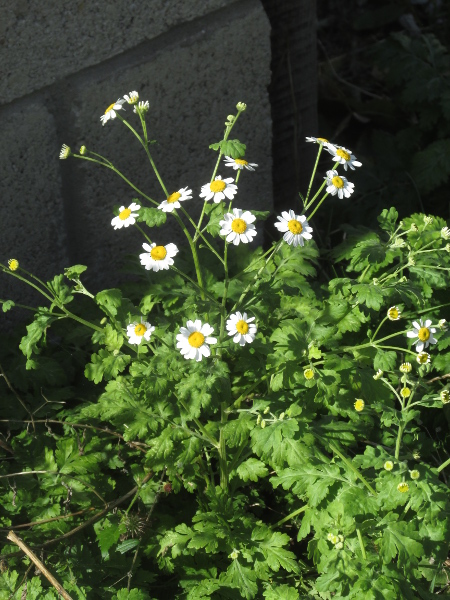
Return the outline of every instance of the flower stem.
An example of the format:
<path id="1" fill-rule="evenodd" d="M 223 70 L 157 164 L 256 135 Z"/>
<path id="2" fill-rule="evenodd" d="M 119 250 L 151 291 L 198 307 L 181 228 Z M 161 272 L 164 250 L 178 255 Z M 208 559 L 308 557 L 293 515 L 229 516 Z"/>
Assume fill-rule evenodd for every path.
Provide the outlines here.
<path id="1" fill-rule="evenodd" d="M 325 194 L 322 198 L 318 203 L 312 212 L 307 218 L 308 222 L 314 215 L 320 207 L 321 205 L 329 194 L 327 193 L 325 193 Z"/>
<path id="2" fill-rule="evenodd" d="M 273 525 L 273 527 L 277 528 L 283 524 L 287 521 L 295 517 L 305 511 L 308 507 L 308 505 L 306 505 L 294 511 Z"/>
<path id="3" fill-rule="evenodd" d="M 356 528 L 356 531 L 360 547 L 362 555 L 364 560 L 367 560 L 367 558 L 363 541 L 361 533 L 359 528 Z"/>
<path id="4" fill-rule="evenodd" d="M 311 189 L 312 185 L 314 179 L 318 164 L 320 155 L 322 151 L 323 147 L 323 145 L 319 143 L 319 148 L 315 164 L 313 170 L 309 185 L 306 196 L 304 208 L 306 209 L 306 207 Z"/>
<path id="5" fill-rule="evenodd" d="M 354 474 L 362 481 L 366 488 L 370 491 L 373 496 L 377 496 L 377 493 L 353 464 L 337 447 L 334 443 L 328 442 L 329 447 L 333 452 L 339 456 L 339 457 Z"/>

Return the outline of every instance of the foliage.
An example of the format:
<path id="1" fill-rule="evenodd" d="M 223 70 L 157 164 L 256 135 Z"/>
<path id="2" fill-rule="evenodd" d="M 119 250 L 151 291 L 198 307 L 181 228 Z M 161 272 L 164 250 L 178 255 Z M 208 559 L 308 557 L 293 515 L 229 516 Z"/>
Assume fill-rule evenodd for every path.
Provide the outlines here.
<path id="1" fill-rule="evenodd" d="M 448 586 L 447 556 L 450 520 L 445 471 L 450 463 L 436 425 L 448 419 L 448 379 L 450 334 L 445 321 L 450 264 L 450 232 L 442 218 L 415 213 L 400 220 L 396 208 L 383 209 L 375 227 L 343 226 L 341 243 L 326 251 L 305 236 L 297 247 L 280 239 L 268 249 L 223 243 L 225 205 L 206 202 L 197 224 L 181 208 L 168 214 L 152 206 L 141 209 L 137 231 L 158 238 L 158 228 L 166 217 L 184 230 L 193 261 L 176 257 L 169 270 L 139 270 L 139 283 L 91 294 L 81 280 L 86 267 L 77 264 L 46 284 L 23 270 L 2 265 L 3 273 L 33 284 L 46 298 L 20 342 L 21 360 L 10 343 L 1 348 L 2 390 L 0 513 L 3 531 L 16 530 L 74 598 L 130 600 L 179 599 L 353 599 L 438 598 Z M 57 598 L 57 593 L 42 576 L 32 573 L 18 548 L 5 539 L 1 553 L 0 598 Z M 199 360 L 186 359 L 177 348 L 177 335 L 188 320 L 212 323 L 216 340 Z M 321 185 L 313 197 L 306 193 L 303 210 L 308 220 L 290 219 L 288 231 L 307 233 L 310 220 L 329 194 Z M 237 310 L 249 326 L 254 316 L 258 331 L 241 345 L 226 330 L 228 317 Z M 144 147 L 167 199 L 168 195 L 150 154 L 143 111 L 136 110 L 143 129 L 142 136 L 127 122 Z M 215 178 L 225 148 L 233 156 L 226 142 L 240 112 L 228 120 L 211 181 Z M 100 154 L 74 154 L 119 173 Z M 425 343 L 425 354 L 418 354 L 420 340 Z M 236 142 L 240 160 L 245 146 Z M 242 170 L 235 177 L 255 175 Z M 259 220 L 268 215 L 250 211 Z"/>

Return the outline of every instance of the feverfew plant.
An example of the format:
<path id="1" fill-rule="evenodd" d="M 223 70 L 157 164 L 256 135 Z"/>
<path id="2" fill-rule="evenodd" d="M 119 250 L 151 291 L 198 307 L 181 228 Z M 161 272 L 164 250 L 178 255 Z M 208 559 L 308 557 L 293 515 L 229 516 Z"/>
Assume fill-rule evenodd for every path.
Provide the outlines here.
<path id="1" fill-rule="evenodd" d="M 348 228 L 333 247 L 319 249 L 314 216 L 330 195 L 354 203 L 358 192 L 345 175 L 363 166 L 352 151 L 322 138 L 307 137 L 317 148 L 317 159 L 306 194 L 273 221 L 280 237 L 263 249 L 260 222 L 270 215 L 251 208 L 251 201 L 239 195 L 239 177 L 258 177 L 258 165 L 246 159 L 246 145 L 230 136 L 247 105 L 239 102 L 235 114 L 227 116 L 223 138 L 210 146 L 218 155 L 208 183 L 195 191 L 187 180 L 180 189 L 160 177 L 147 133 L 150 105 L 134 90 L 110 105 L 100 119 L 105 128 L 123 126 L 138 139 L 154 176 L 154 188 L 147 191 L 127 179 L 108 159 L 84 145 L 77 154 L 64 143 L 59 158 L 85 160 L 115 173 L 130 186 L 130 198 L 121 198 L 118 215 L 105 214 L 105 227 L 134 229 L 145 251 L 135 257 L 133 272 L 139 281 L 92 294 L 82 282 L 85 265 L 74 265 L 48 283 L 31 273 L 31 260 L 11 258 L 0 265 L 5 276 L 14 277 L 38 291 L 45 301 L 35 312 L 19 347 L 26 359 L 26 371 L 10 347 L 2 350 L 3 403 L 0 445 L 7 459 L 0 462 L 0 514 L 3 530 L 18 532 L 62 586 L 31 570 L 11 532 L 0 556 L 0 597 L 63 597 L 98 599 L 243 599 L 294 600 L 302 598 L 387 600 L 441 597 L 448 584 L 449 504 L 444 470 L 450 465 L 437 427 L 449 402 L 450 334 L 445 321 L 450 264 L 447 225 L 441 218 L 415 214 L 399 222 L 395 208 L 383 210 L 376 227 Z M 181 229 L 187 243 L 164 242 L 158 228 L 166 222 Z M 4 312 L 16 305 L 10 300 L 1 300 Z"/>

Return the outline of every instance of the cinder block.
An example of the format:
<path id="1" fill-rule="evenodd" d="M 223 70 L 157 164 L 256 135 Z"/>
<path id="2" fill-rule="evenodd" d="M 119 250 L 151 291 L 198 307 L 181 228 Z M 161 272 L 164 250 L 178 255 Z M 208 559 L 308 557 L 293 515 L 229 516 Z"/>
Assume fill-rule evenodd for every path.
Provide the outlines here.
<path id="1" fill-rule="evenodd" d="M 224 6 L 231 4 L 233 0 L 148 0 L 141 2 L 135 1 L 113 0 L 101 3 L 96 0 L 78 0 L 74 2 L 63 2 L 55 0 L 36 1 L 24 0 L 1 0 L 0 5 L 0 39 L 2 74 L 0 82 L 0 104 L 5 103 L 51 84 L 66 76 L 106 60 L 157 36 L 182 23 L 190 21 Z"/>
<path id="2" fill-rule="evenodd" d="M 0 146 L 0 179 L 2 186 L 2 211 L 0 245 L 0 261 L 6 265 L 8 258 L 17 258 L 21 266 L 45 280 L 50 278 L 67 265 L 65 222 L 58 155 L 55 151 L 59 144 L 55 132 L 55 122 L 43 103 L 35 101 L 21 107 L 15 106 L 14 110 L 4 110 L 1 115 L 2 127 L 2 142 Z M 0 274 L 0 299 L 12 299 L 25 304 L 40 305 L 44 299 L 29 287 L 11 276 Z M 10 321 L 12 312 L 4 314 L 0 310 L 0 321 Z"/>
<path id="3" fill-rule="evenodd" d="M 269 25 L 265 14 L 259 2 L 245 2 L 244 8 L 235 6 L 235 11 L 229 11 L 227 20 L 204 20 L 201 29 L 189 30 L 173 39 L 170 33 L 151 48 L 146 61 L 129 67 L 125 64 L 112 72 L 92 71 L 89 76 L 72 82 L 70 89 L 65 90 L 67 103 L 66 137 L 60 141 L 77 148 L 83 143 L 91 150 L 105 156 L 121 169 L 125 175 L 149 196 L 161 202 L 164 195 L 139 142 L 117 119 L 100 125 L 100 116 L 108 105 L 122 95 L 136 89 L 142 99 L 148 99 L 151 107 L 148 116 L 149 135 L 158 142 L 151 149 L 154 160 L 170 193 L 186 185 L 193 189 L 194 199 L 184 206 L 198 216 L 203 202 L 199 197 L 201 186 L 209 181 L 218 155 L 207 146 L 221 139 L 227 114 L 236 112 L 237 101 L 245 101 L 249 107 L 241 117 L 231 135 L 247 143 L 247 159 L 260 165 L 255 172 L 242 172 L 234 205 L 239 208 L 272 209 L 271 156 L 271 122 L 267 91 L 270 75 Z M 135 228 L 112 230 L 113 204 L 128 205 L 137 195 L 122 180 L 109 170 L 73 158 L 63 163 L 67 206 L 71 207 L 69 246 L 72 262 L 89 265 L 87 280 L 95 287 L 115 285 L 117 268 L 126 253 L 138 255 L 145 240 Z M 173 218 L 169 215 L 167 225 L 150 233 L 154 242 L 183 244 L 184 236 Z M 223 177 L 236 176 L 236 172 L 222 164 L 217 172 Z M 139 128 L 139 120 L 126 105 L 126 116 L 135 127 Z"/>

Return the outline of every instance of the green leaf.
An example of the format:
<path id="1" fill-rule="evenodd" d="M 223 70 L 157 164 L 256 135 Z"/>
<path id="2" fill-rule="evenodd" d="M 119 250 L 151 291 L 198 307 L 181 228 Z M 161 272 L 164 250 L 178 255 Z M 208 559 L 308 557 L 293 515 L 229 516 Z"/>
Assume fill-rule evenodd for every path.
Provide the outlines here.
<path id="1" fill-rule="evenodd" d="M 263 526 L 254 529 L 251 539 L 259 544 L 259 548 L 264 555 L 268 566 L 272 571 L 277 572 L 282 568 L 290 572 L 298 572 L 298 564 L 294 553 L 283 547 L 289 544 L 290 539 L 288 535 L 278 532 L 271 532 L 267 527 Z"/>
<path id="2" fill-rule="evenodd" d="M 61 304 L 67 304 L 73 300 L 73 295 L 71 295 L 71 290 L 64 282 L 64 276 L 65 275 L 61 274 L 54 277 L 52 281 L 47 283 L 48 288 L 53 292 L 57 299 Z"/>
<path id="3" fill-rule="evenodd" d="M 220 143 L 220 147 L 222 152 L 225 156 L 229 156 L 234 159 L 242 157 L 245 155 L 246 145 L 242 143 L 239 140 L 235 139 L 233 140 L 224 140 Z"/>
<path id="4" fill-rule="evenodd" d="M 398 218 L 398 214 L 397 210 L 393 207 L 389 209 L 384 209 L 380 215 L 377 218 L 381 228 L 389 232 L 393 234 L 396 228 L 396 223 Z"/>
<path id="5" fill-rule="evenodd" d="M 2 309 L 5 313 L 15 306 L 15 305 L 14 301 L 10 300 L 6 301 L 2 301 Z"/>
<path id="6" fill-rule="evenodd" d="M 250 480 L 255 482 L 260 478 L 264 477 L 268 474 L 268 470 L 264 463 L 254 458 L 250 458 L 245 461 L 241 463 L 237 469 L 237 473 L 240 478 L 245 482 Z"/>
<path id="7" fill-rule="evenodd" d="M 242 596 L 247 600 L 252 600 L 256 595 L 258 591 L 258 587 L 256 583 L 257 576 L 253 569 L 243 566 L 238 559 L 234 559 L 228 570 L 220 575 L 220 581 L 226 583 L 239 590 Z"/>
<path id="8" fill-rule="evenodd" d="M 128 591 L 127 587 L 118 591 L 117 595 L 113 596 L 112 600 L 151 600 L 151 599 L 148 593 L 144 591 L 139 588 L 134 588 Z"/>
<path id="9" fill-rule="evenodd" d="M 374 370 L 390 371 L 394 370 L 397 362 L 397 355 L 395 351 L 386 351 L 378 348 L 374 360 Z"/>
<path id="10" fill-rule="evenodd" d="M 33 322 L 27 326 L 27 335 L 22 338 L 19 347 L 23 353 L 27 358 L 31 358 L 32 354 L 39 354 L 41 350 L 36 346 L 43 336 L 44 338 L 47 329 L 54 320 L 57 318 L 50 313 L 45 309 L 41 309 L 46 312 L 38 312 Z"/>
<path id="11" fill-rule="evenodd" d="M 132 358 L 128 355 L 111 353 L 105 349 L 101 349 L 98 353 L 91 356 L 91 363 L 87 364 L 84 372 L 87 379 L 96 383 L 100 383 L 103 378 L 107 381 L 116 377 L 119 373 L 123 371 L 130 362 Z"/>
<path id="12" fill-rule="evenodd" d="M 381 555 L 385 563 L 389 563 L 398 555 L 397 563 L 399 567 L 413 568 L 417 566 L 418 562 L 424 555 L 424 547 L 417 539 L 419 536 L 412 523 L 407 523 L 403 521 L 397 522 L 394 520 L 388 523 L 383 532 L 380 548 Z M 398 518 L 398 516 L 391 514 L 390 518 Z"/>
<path id="13" fill-rule="evenodd" d="M 264 592 L 264 598 L 267 600 L 299 600 L 300 596 L 298 591 L 294 588 L 286 584 L 284 584 L 279 586 L 275 585 L 275 586 L 271 585 L 271 587 Z"/>
<path id="14" fill-rule="evenodd" d="M 123 554 L 127 552 L 132 549 L 136 548 L 139 544 L 139 540 L 137 539 L 129 539 L 122 542 L 122 543 L 117 546 L 117 551 Z"/>
<path id="15" fill-rule="evenodd" d="M 163 225 L 166 221 L 167 217 L 166 213 L 157 208 L 145 207 L 140 209 L 138 216 L 136 220 L 139 222 L 143 222 L 150 227 L 159 226 Z"/>
<path id="16" fill-rule="evenodd" d="M 117 523 L 112 523 L 109 519 L 104 519 L 94 524 L 94 528 L 100 549 L 104 560 L 109 557 L 109 550 L 113 545 L 117 543 L 120 537 L 121 533 Z"/>
<path id="17" fill-rule="evenodd" d="M 122 293 L 120 289 L 112 289 L 104 290 L 98 293 L 95 297 L 96 302 L 108 316 L 116 316 L 118 312 L 118 308 L 122 305 Z"/>
<path id="18" fill-rule="evenodd" d="M 356 296 L 357 299 L 360 304 L 365 304 L 368 308 L 372 308 L 376 310 L 380 309 L 384 301 L 384 293 L 383 289 L 378 286 L 371 284 L 357 284 L 352 286 L 352 291 Z"/>
<path id="19" fill-rule="evenodd" d="M 316 467 L 310 464 L 300 465 L 294 468 L 289 468 L 279 471 L 276 476 L 272 477 L 270 481 L 275 488 L 281 485 L 286 490 L 292 488 L 293 493 L 300 497 L 309 499 L 311 506 L 317 506 L 327 495 L 331 486 L 338 482 L 347 482 L 342 476 L 338 466 L 333 464 Z"/>
<path id="20" fill-rule="evenodd" d="M 74 279 L 79 279 L 79 277 L 83 272 L 87 270 L 87 266 L 81 265 L 75 265 L 71 267 L 69 267 L 64 269 L 64 274 L 67 278 L 71 280 Z"/>

